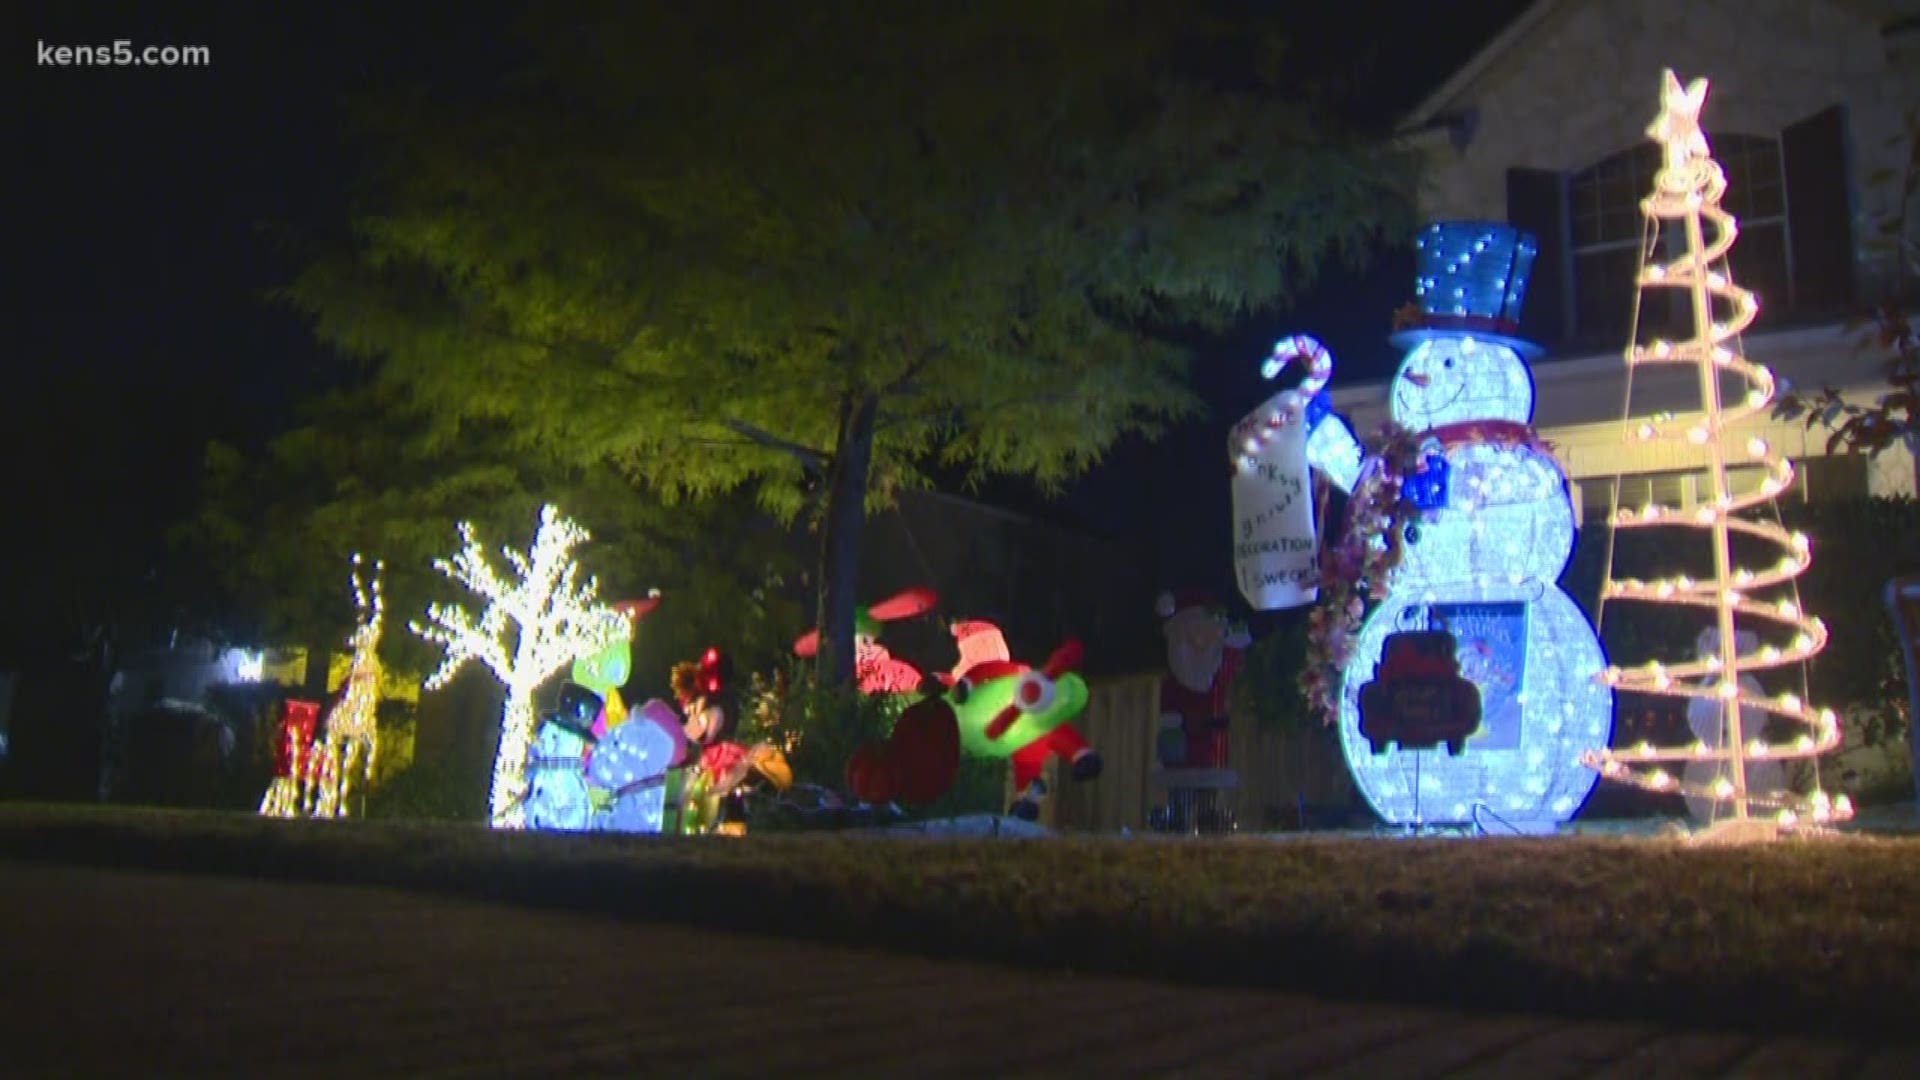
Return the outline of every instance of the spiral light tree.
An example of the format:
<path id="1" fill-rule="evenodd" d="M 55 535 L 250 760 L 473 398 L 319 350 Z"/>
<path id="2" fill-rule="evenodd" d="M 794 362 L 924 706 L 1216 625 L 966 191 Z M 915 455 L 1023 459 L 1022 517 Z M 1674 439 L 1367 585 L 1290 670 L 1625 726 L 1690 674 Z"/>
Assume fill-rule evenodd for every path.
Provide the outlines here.
<path id="1" fill-rule="evenodd" d="M 1744 442 L 1744 462 L 1730 462 L 1734 428 L 1753 416 L 1764 416 L 1776 390 L 1771 371 L 1742 357 L 1737 336 L 1754 321 L 1759 306 L 1753 294 L 1731 283 L 1724 262 L 1738 235 L 1736 220 L 1719 206 L 1728 185 L 1698 123 L 1708 84 L 1700 78 L 1685 86 L 1671 71 L 1665 72 L 1661 111 L 1648 133 L 1664 148 L 1664 160 L 1642 209 L 1655 227 L 1675 222 L 1685 238 L 1685 253 L 1670 262 L 1644 261 L 1638 283 L 1643 290 L 1681 290 L 1691 301 L 1691 337 L 1631 345 L 1628 365 L 1689 365 L 1697 369 L 1703 409 L 1697 418 L 1664 415 L 1641 422 L 1627 437 L 1643 441 L 1678 441 L 1705 449 L 1711 488 L 1699 508 L 1686 510 L 1654 505 L 1616 511 L 1616 529 L 1681 528 L 1703 530 L 1709 534 L 1715 575 L 1707 581 L 1608 579 L 1601 599 L 1691 606 L 1714 614 L 1713 650 L 1684 662 L 1604 669 L 1598 677 L 1618 691 L 1712 700 L 1723 708 L 1718 746 L 1699 739 L 1685 747 L 1638 746 L 1589 753 L 1584 760 L 1608 779 L 1727 804 L 1736 823 L 1761 812 L 1788 828 L 1806 818 L 1822 823 L 1852 816 L 1846 796 L 1831 800 L 1818 788 L 1808 795 L 1749 791 L 1749 763 L 1805 758 L 1831 750 L 1841 743 L 1835 712 L 1814 708 L 1792 693 L 1767 694 L 1741 675 L 1805 661 L 1825 647 L 1827 630 L 1789 598 L 1762 600 L 1754 594 L 1789 582 L 1812 564 L 1808 538 L 1775 524 L 1741 516 L 1741 512 L 1770 502 L 1793 481 L 1793 465 L 1756 436 Z M 1761 569 L 1735 568 L 1729 542 L 1737 534 L 1775 545 L 1784 553 L 1777 564 Z M 1736 463 L 1759 464 L 1768 472 L 1757 490 L 1735 495 L 1728 474 Z M 1768 743 L 1762 735 L 1769 714 L 1794 722 L 1805 730 L 1783 743 Z M 1688 782 L 1667 771 L 1673 763 L 1701 763 L 1717 773 L 1709 783 Z M 1749 387 L 1741 403 L 1722 404 L 1722 374 L 1742 378 Z M 1758 620 L 1785 644 L 1766 644 L 1767 636 L 1735 633 L 1742 620 Z"/>
<path id="2" fill-rule="evenodd" d="M 326 718 L 301 774 L 302 805 L 312 816 L 325 818 L 350 816 L 350 801 L 356 774 L 370 784 L 374 773 L 378 745 L 377 712 L 381 666 L 377 652 L 384 626 L 380 577 L 383 566 L 375 562 L 372 579 L 364 584 L 359 576 L 360 555 L 354 554 L 351 583 L 360 620 L 350 640 L 351 658 L 341 699 Z"/>
<path id="3" fill-rule="evenodd" d="M 502 551 L 518 580 L 510 583 L 495 572 L 468 522 L 459 527 L 464 547 L 454 559 L 436 559 L 434 567 L 487 601 L 478 620 L 460 605 L 431 604 L 427 624 L 413 623 L 413 632 L 445 649 L 442 663 L 423 685 L 430 690 L 445 685 L 468 659 L 482 662 L 507 688 L 489 802 L 491 822 L 495 828 L 524 828 L 526 799 L 529 791 L 528 762 L 535 732 L 534 690 L 576 659 L 593 654 L 631 632 L 627 618 L 615 608 L 597 602 L 597 581 L 576 582 L 578 567 L 570 553 L 591 536 L 552 506 L 545 506 L 531 549 L 525 555 L 508 547 Z"/>

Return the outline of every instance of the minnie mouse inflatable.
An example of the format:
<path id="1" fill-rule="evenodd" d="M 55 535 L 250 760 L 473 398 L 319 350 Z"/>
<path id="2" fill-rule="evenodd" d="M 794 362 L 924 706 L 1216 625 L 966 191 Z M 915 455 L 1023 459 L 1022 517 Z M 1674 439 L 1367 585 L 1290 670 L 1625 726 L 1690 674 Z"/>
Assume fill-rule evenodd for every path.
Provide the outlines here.
<path id="1" fill-rule="evenodd" d="M 682 832 L 718 832 L 734 834 L 745 833 L 745 789 L 749 781 L 758 776 L 782 791 L 791 784 L 791 771 L 781 751 L 767 743 L 748 748 L 731 738 L 738 724 L 739 706 L 731 684 L 731 662 L 719 649 L 709 647 L 698 662 L 679 663 L 672 671 L 672 687 L 682 713 L 684 734 L 697 758 L 688 770 L 681 805 Z"/>

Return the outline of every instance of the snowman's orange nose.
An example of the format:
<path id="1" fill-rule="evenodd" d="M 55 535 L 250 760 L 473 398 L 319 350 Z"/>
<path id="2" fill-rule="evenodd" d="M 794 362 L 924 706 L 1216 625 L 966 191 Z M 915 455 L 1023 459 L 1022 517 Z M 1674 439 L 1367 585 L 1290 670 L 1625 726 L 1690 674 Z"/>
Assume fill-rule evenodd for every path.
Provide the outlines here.
<path id="1" fill-rule="evenodd" d="M 1424 373 L 1418 372 L 1408 372 L 1401 376 L 1408 381 L 1421 388 L 1427 388 L 1430 384 L 1430 377 Z"/>

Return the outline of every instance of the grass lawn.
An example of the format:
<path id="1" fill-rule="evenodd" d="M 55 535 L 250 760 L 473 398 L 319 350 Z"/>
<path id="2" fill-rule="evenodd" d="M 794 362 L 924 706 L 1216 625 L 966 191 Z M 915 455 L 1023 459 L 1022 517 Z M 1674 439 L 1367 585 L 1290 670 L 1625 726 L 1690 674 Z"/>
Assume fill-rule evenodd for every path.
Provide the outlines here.
<path id="1" fill-rule="evenodd" d="M 1595 1016 L 1913 1038 L 1912 1002 L 1920 997 L 1920 839 L 1826 838 L 1740 848 L 1688 848 L 1673 840 L 1567 839 L 1196 841 L 1150 839 L 934 840 L 837 834 L 694 839 L 494 833 L 477 826 L 264 820 L 250 815 L 0 805 L 0 857 L 399 886 L 509 901 L 881 947 L 1208 983 L 1253 985 L 1438 1004 L 1560 1011 Z M 804 973 L 768 973 L 770 993 L 782 986 L 806 986 Z M 1010 1007 L 1020 1004 L 1018 981 L 1009 981 Z"/>

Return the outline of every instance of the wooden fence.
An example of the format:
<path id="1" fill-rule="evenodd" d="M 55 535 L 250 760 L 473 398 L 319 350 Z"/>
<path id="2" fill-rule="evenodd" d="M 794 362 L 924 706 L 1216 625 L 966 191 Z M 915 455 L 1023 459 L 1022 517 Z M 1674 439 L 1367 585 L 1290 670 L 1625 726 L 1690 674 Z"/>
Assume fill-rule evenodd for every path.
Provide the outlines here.
<path id="1" fill-rule="evenodd" d="M 1889 580 L 1884 593 L 1884 601 L 1895 627 L 1908 684 L 1909 697 L 1908 734 L 1912 758 L 1916 796 L 1920 796 L 1920 576 L 1907 576 Z"/>
<path id="2" fill-rule="evenodd" d="M 1063 778 L 1051 764 L 1047 781 L 1051 797 L 1045 802 L 1042 822 L 1063 830 L 1094 832 L 1145 829 L 1149 810 L 1161 797 L 1152 784 L 1161 672 L 1092 680 L 1089 707 L 1077 725 L 1104 758 L 1104 772 L 1095 782 L 1079 783 Z M 1259 831 L 1299 827 L 1298 807 L 1355 809 L 1361 805 L 1332 732 L 1325 729 L 1277 732 L 1259 731 L 1251 716 L 1237 711 L 1230 722 L 1230 765 L 1239 775 L 1239 788 L 1223 795 L 1224 803 L 1235 811 L 1241 829 Z"/>

